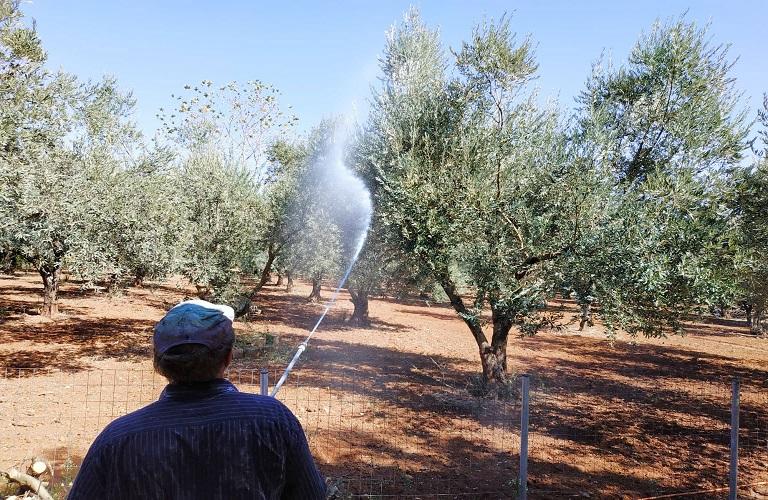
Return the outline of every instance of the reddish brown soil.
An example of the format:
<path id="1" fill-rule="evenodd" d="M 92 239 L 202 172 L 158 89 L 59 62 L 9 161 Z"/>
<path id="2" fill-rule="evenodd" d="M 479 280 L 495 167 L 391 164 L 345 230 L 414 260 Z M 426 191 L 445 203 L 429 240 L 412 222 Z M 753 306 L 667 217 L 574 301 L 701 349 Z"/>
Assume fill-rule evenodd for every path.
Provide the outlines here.
<path id="1" fill-rule="evenodd" d="M 531 374 L 530 490 L 532 498 L 636 498 L 727 486 L 730 386 L 733 376 L 740 377 L 742 388 L 740 483 L 768 482 L 768 340 L 748 336 L 744 323 L 733 319 L 691 324 L 686 335 L 659 339 L 606 339 L 599 326 L 578 333 L 575 323 L 528 338 L 511 338 L 509 346 L 510 371 Z M 519 402 L 476 398 L 468 394 L 479 366 L 476 346 L 464 325 L 446 305 L 384 299 L 371 301 L 372 328 L 350 328 L 344 320 L 351 315 L 351 303 L 343 292 L 279 397 L 294 410 L 304 426 L 321 469 L 341 491 L 378 495 L 433 494 L 479 498 L 513 497 L 519 457 Z M 192 291 L 174 283 L 131 289 L 119 297 L 80 291 L 75 282 L 63 285 L 59 317 L 52 321 L 30 313 L 40 306 L 40 285 L 33 273 L 14 277 L 0 276 L 0 469 L 39 454 L 57 463 L 57 476 L 53 482 L 63 491 L 93 436 L 111 419 L 155 399 L 164 382 L 151 374 L 150 341 L 152 326 L 167 309 Z M 268 364 L 274 381 L 291 353 L 322 312 L 322 305 L 307 304 L 308 287 L 298 285 L 292 294 L 269 286 L 258 301 L 263 313 L 236 327 L 241 335 L 269 333 L 280 338 L 276 351 L 237 359 L 230 375 L 243 390 L 257 391 L 258 369 Z M 743 496 L 768 495 L 764 485 L 744 486 Z M 571 304 L 553 304 L 568 319 L 574 314 Z M 698 498 L 719 498 L 724 492 L 708 492 Z"/>

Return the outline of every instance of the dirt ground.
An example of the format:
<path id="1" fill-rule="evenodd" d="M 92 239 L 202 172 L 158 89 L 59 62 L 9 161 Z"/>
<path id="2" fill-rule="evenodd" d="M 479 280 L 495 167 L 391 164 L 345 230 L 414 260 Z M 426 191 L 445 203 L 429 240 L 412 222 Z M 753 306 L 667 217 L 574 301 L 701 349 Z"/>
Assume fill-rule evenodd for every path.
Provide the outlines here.
<path id="1" fill-rule="evenodd" d="M 508 346 L 511 372 L 531 375 L 529 489 L 531 498 L 638 498 L 702 491 L 682 498 L 725 498 L 726 492 L 713 490 L 727 486 L 731 380 L 738 376 L 741 384 L 740 480 L 743 497 L 768 498 L 768 484 L 768 340 L 750 337 L 742 320 L 713 320 L 690 324 L 685 335 L 658 339 L 607 338 L 598 326 L 578 333 L 576 322 L 529 338 L 512 337 Z M 478 351 L 467 329 L 447 305 L 405 300 L 379 299 L 371 301 L 372 328 L 351 328 L 346 322 L 353 307 L 343 292 L 279 396 L 300 418 L 320 468 L 339 492 L 386 496 L 445 494 L 444 498 L 512 498 L 516 489 L 520 439 L 520 400 L 497 401 L 471 396 L 479 366 Z M 150 345 L 152 326 L 166 310 L 193 291 L 176 282 L 130 289 L 119 296 L 80 290 L 77 283 L 66 283 L 61 291 L 60 316 L 52 321 L 33 314 L 41 304 L 39 279 L 33 273 L 0 277 L 0 468 L 5 469 L 33 456 L 43 455 L 55 465 L 54 491 L 64 492 L 91 440 L 110 420 L 155 399 L 165 383 L 151 372 Z M 258 369 L 268 367 L 274 383 L 296 346 L 314 324 L 323 306 L 306 302 L 309 288 L 300 284 L 290 293 L 270 285 L 257 301 L 262 312 L 235 326 L 243 339 L 270 337 L 270 349 L 245 349 L 229 374 L 242 390 L 258 392 Z M 552 303 L 568 322 L 574 312 L 572 303 Z"/>

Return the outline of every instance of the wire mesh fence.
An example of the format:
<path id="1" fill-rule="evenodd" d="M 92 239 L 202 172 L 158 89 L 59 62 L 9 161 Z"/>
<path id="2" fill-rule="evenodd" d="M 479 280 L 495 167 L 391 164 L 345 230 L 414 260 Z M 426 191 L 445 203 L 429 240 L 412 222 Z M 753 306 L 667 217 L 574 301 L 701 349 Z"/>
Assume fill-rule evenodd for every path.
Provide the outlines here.
<path id="1" fill-rule="evenodd" d="M 695 380 L 694 374 L 687 374 L 687 378 L 667 378 L 660 382 L 640 377 L 621 380 L 584 380 L 557 387 L 540 386 L 531 396 L 531 428 L 529 442 L 531 453 L 531 490 L 546 498 L 585 496 L 597 490 L 602 497 L 622 498 L 727 498 L 730 468 L 731 402 L 731 380 Z M 748 383 L 741 386 L 741 396 L 738 452 L 739 460 L 738 476 L 739 494 L 745 498 L 760 498 L 768 493 L 768 393 L 765 386 Z"/>
<path id="2" fill-rule="evenodd" d="M 277 395 L 300 419 L 315 459 L 337 497 L 394 498 L 515 498 L 518 488 L 521 419 L 519 397 L 501 401 L 473 397 L 463 388 L 419 384 L 418 373 L 373 374 L 346 366 L 326 366 L 321 373 L 306 366 L 295 372 Z M 643 498 L 698 493 L 699 498 L 726 498 L 728 493 L 731 380 L 667 381 L 662 385 L 640 377 L 609 381 L 544 379 L 531 375 L 528 498 Z M 55 473 L 50 486 L 56 496 L 63 497 L 94 437 L 112 420 L 156 400 L 166 381 L 149 370 L 99 370 L 71 372 L 0 368 L 0 467 L 4 469 L 40 456 L 50 463 Z M 764 384 L 742 383 L 739 436 L 739 480 L 741 496 L 747 498 L 768 492 L 760 483 L 768 481 L 768 391 Z M 232 370 L 227 375 L 241 391 L 259 393 L 260 370 Z M 268 377 L 273 384 L 281 373 L 274 367 Z"/>
<path id="3" fill-rule="evenodd" d="M 299 417 L 321 472 L 329 479 L 330 488 L 341 496 L 463 496 L 475 498 L 507 498 L 515 483 L 516 468 L 515 451 L 518 447 L 515 402 L 485 402 L 466 397 L 457 400 L 450 392 L 419 395 L 412 383 L 397 377 L 356 378 L 331 370 L 332 376 L 303 370 L 294 374 L 277 396 Z M 165 385 L 165 379 L 148 370 L 101 370 L 70 373 L 19 368 L 1 368 L 0 373 L 0 467 L 20 465 L 40 456 L 51 464 L 54 474 L 52 489 L 63 497 L 93 439 L 112 420 L 156 400 Z M 260 370 L 232 370 L 226 376 L 242 391 L 259 393 Z M 484 480 L 474 480 L 486 474 L 490 466 L 498 471 Z M 278 374 L 276 369 L 269 374 L 273 383 Z M 499 483 L 497 474 L 504 474 L 505 480 Z"/>

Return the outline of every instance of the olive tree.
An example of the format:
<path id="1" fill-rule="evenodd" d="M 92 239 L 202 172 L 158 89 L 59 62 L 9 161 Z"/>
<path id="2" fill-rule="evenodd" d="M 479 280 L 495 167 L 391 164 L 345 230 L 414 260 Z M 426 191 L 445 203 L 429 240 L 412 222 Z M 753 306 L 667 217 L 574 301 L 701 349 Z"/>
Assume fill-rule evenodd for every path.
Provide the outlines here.
<path id="1" fill-rule="evenodd" d="M 768 95 L 763 100 L 763 109 L 759 111 L 758 118 L 762 128 L 760 135 L 763 148 L 755 148 L 756 160 L 748 167 L 737 170 L 730 195 L 730 207 L 732 211 L 732 231 L 731 244 L 734 268 L 735 288 L 735 296 L 746 313 L 748 323 L 753 333 L 760 335 L 768 333 L 768 156 L 765 151 L 768 146 Z"/>
<path id="2" fill-rule="evenodd" d="M 177 192 L 178 208 L 183 219 L 184 233 L 179 235 L 182 245 L 180 269 L 187 278 L 198 287 L 200 295 L 230 302 L 240 292 L 240 273 L 252 270 L 254 254 L 260 251 L 259 242 L 265 218 L 264 203 L 253 180 L 253 174 L 243 168 L 229 164 L 213 152 L 200 152 L 185 159 L 172 178 Z"/>
<path id="3" fill-rule="evenodd" d="M 178 167 L 178 191 L 189 229 L 186 234 L 184 274 L 199 285 L 202 294 L 209 293 L 235 301 L 237 312 L 243 314 L 254 295 L 268 280 L 272 264 L 277 254 L 269 236 L 274 229 L 282 201 L 278 198 L 289 193 L 280 182 L 278 173 L 272 168 L 270 149 L 275 142 L 281 140 L 296 119 L 280 110 L 278 89 L 259 81 L 216 85 L 209 79 L 194 85 L 186 85 L 181 93 L 173 96 L 173 105 L 168 109 L 161 109 L 159 114 L 162 124 L 162 139 L 168 139 L 168 146 L 176 152 Z M 238 298 L 237 274 L 244 272 L 261 274 L 261 278 L 252 293 Z M 198 199 L 189 199 L 192 193 L 199 195 Z M 186 190 L 185 183 L 190 183 L 191 190 Z"/>
<path id="4" fill-rule="evenodd" d="M 469 329 L 478 347 L 486 380 L 505 382 L 507 338 L 514 324 L 530 330 L 541 320 L 537 316 L 555 273 L 552 263 L 572 249 L 586 211 L 580 208 L 581 198 L 572 193 L 593 181 L 590 175 L 582 175 L 568 157 L 555 111 L 537 109 L 532 98 L 515 98 L 535 69 L 528 40 L 516 44 L 506 21 L 477 28 L 472 40 L 457 51 L 454 66 L 450 69 L 436 32 L 427 29 L 413 10 L 401 25 L 391 30 L 381 63 L 383 84 L 374 98 L 373 109 L 361 147 L 361 171 L 373 194 L 375 216 L 400 247 L 427 267 Z M 490 304 L 492 329 L 491 339 L 486 336 L 482 309 Z M 466 278 L 473 296 L 468 302 L 459 286 L 460 275 Z"/>
<path id="5" fill-rule="evenodd" d="M 385 295 L 400 297 L 411 295 L 423 295 L 425 290 L 433 288 L 434 283 L 426 269 L 419 266 L 410 254 L 405 253 L 397 246 L 392 244 L 387 238 L 378 220 L 374 218 L 373 225 L 368 230 L 363 244 L 354 263 L 347 282 L 347 289 L 354 307 L 350 323 L 363 327 L 370 326 L 369 303 L 373 297 Z"/>
<path id="6" fill-rule="evenodd" d="M 302 276 L 311 282 L 313 288 L 307 300 L 315 302 L 321 300 L 322 279 L 339 276 L 343 262 L 345 239 L 344 230 L 346 226 L 343 215 L 346 211 L 344 205 L 335 198 L 342 186 L 334 186 L 329 174 L 333 169 L 331 163 L 337 159 L 333 147 L 333 140 L 337 125 L 334 121 L 325 120 L 311 130 L 300 149 L 294 149 L 293 155 L 289 157 L 283 152 L 283 167 L 290 169 L 293 192 L 286 206 L 280 235 L 285 253 L 284 264 L 292 274 Z"/>
<path id="7" fill-rule="evenodd" d="M 616 69 L 608 61 L 602 60 L 595 65 L 595 70 L 579 100 L 586 112 L 583 116 L 604 147 L 600 153 L 610 165 L 617 180 L 627 186 L 642 183 L 649 174 L 662 172 L 671 175 L 681 170 L 707 173 L 732 163 L 740 158 L 745 147 L 745 111 L 738 109 L 741 94 L 734 89 L 735 81 L 730 73 L 734 62 L 728 56 L 728 45 L 712 45 L 707 29 L 682 19 L 672 22 L 656 22 L 648 32 L 642 35 L 632 50 L 625 64 Z"/>
<path id="8" fill-rule="evenodd" d="M 669 311 L 694 312 L 699 305 L 721 303 L 733 292 L 728 270 L 732 263 L 723 244 L 727 237 L 729 221 L 720 188 L 742 157 L 746 136 L 745 111 L 738 109 L 740 94 L 735 91 L 727 45 L 712 45 L 706 30 L 682 18 L 672 22 L 657 22 L 636 44 L 624 65 L 616 69 L 605 61 L 600 61 L 580 98 L 580 120 L 574 139 L 583 144 L 591 157 L 599 161 L 615 181 L 618 209 L 603 233 L 599 251 L 573 261 L 565 279 L 584 309 L 583 321 L 591 321 L 590 304 L 598 300 L 602 311 L 615 310 L 610 316 L 623 328 L 658 335 L 665 322 L 679 328 L 678 316 Z M 608 272 L 611 262 L 632 263 L 631 272 Z M 609 244 L 618 237 L 624 245 Z"/>
<path id="9" fill-rule="evenodd" d="M 0 115 L 0 213 L 3 221 L 0 240 L 3 250 L 25 260 L 39 272 L 44 286 L 43 315 L 51 316 L 57 313 L 57 297 L 62 267 L 66 264 L 77 270 L 99 267 L 101 256 L 86 250 L 93 247 L 92 228 L 95 222 L 104 218 L 105 205 L 99 197 L 101 181 L 119 158 L 118 149 L 133 149 L 136 136 L 128 120 L 133 104 L 130 95 L 121 93 L 112 78 L 94 83 L 81 83 L 66 73 L 51 73 L 45 67 L 45 54 L 34 30 L 23 25 L 17 1 L 2 1 L 0 7 L 0 86 L 3 104 Z"/>
<path id="10" fill-rule="evenodd" d="M 298 119 L 280 108 L 278 88 L 258 80 L 249 81 L 241 84 L 235 81 L 216 86 L 212 80 L 203 80 L 197 84 L 187 84 L 181 93 L 172 95 L 174 102 L 169 109 L 161 108 L 158 116 L 161 122 L 161 131 L 184 152 L 194 152 L 202 148 L 216 151 L 224 162 L 250 171 L 257 185 L 261 185 L 269 178 L 268 159 L 268 150 L 275 141 L 280 140 Z"/>

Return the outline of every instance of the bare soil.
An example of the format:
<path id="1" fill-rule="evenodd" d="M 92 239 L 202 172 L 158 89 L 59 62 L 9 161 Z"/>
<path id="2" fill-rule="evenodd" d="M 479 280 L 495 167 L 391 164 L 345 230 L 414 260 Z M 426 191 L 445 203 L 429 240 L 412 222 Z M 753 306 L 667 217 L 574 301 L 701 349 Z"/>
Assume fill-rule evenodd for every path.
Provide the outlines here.
<path id="1" fill-rule="evenodd" d="M 658 339 L 606 338 L 600 325 L 578 332 L 574 305 L 565 301 L 549 306 L 563 315 L 564 327 L 509 341 L 510 372 L 531 375 L 529 490 L 532 498 L 639 498 L 703 490 L 685 498 L 725 498 L 725 491 L 707 491 L 727 486 L 731 380 L 739 376 L 741 386 L 740 481 L 744 497 L 768 498 L 768 477 L 768 340 L 749 336 L 744 321 L 712 319 L 689 324 L 684 335 Z M 473 338 L 448 305 L 383 298 L 370 301 L 372 328 L 352 328 L 346 322 L 353 310 L 347 294 L 342 293 L 279 396 L 302 421 L 320 468 L 341 492 L 380 495 L 445 495 L 466 498 L 510 498 L 515 495 L 518 465 L 520 406 L 518 397 L 507 401 L 473 397 L 480 363 Z M 155 399 L 165 383 L 151 372 L 151 328 L 167 309 L 194 291 L 180 282 L 147 285 L 116 296 L 80 290 L 78 282 L 62 285 L 59 317 L 51 320 L 33 314 L 42 305 L 40 280 L 33 274 L 0 277 L 0 470 L 41 454 L 56 464 L 55 491 L 63 494 L 92 438 L 112 419 Z M 261 313 L 235 325 L 239 336 L 247 341 L 268 335 L 277 345 L 243 350 L 229 374 L 242 390 L 258 392 L 258 368 L 269 367 L 271 383 L 279 376 L 293 350 L 316 321 L 324 306 L 306 302 L 310 287 L 298 282 L 292 294 L 270 285 L 257 300 Z"/>

